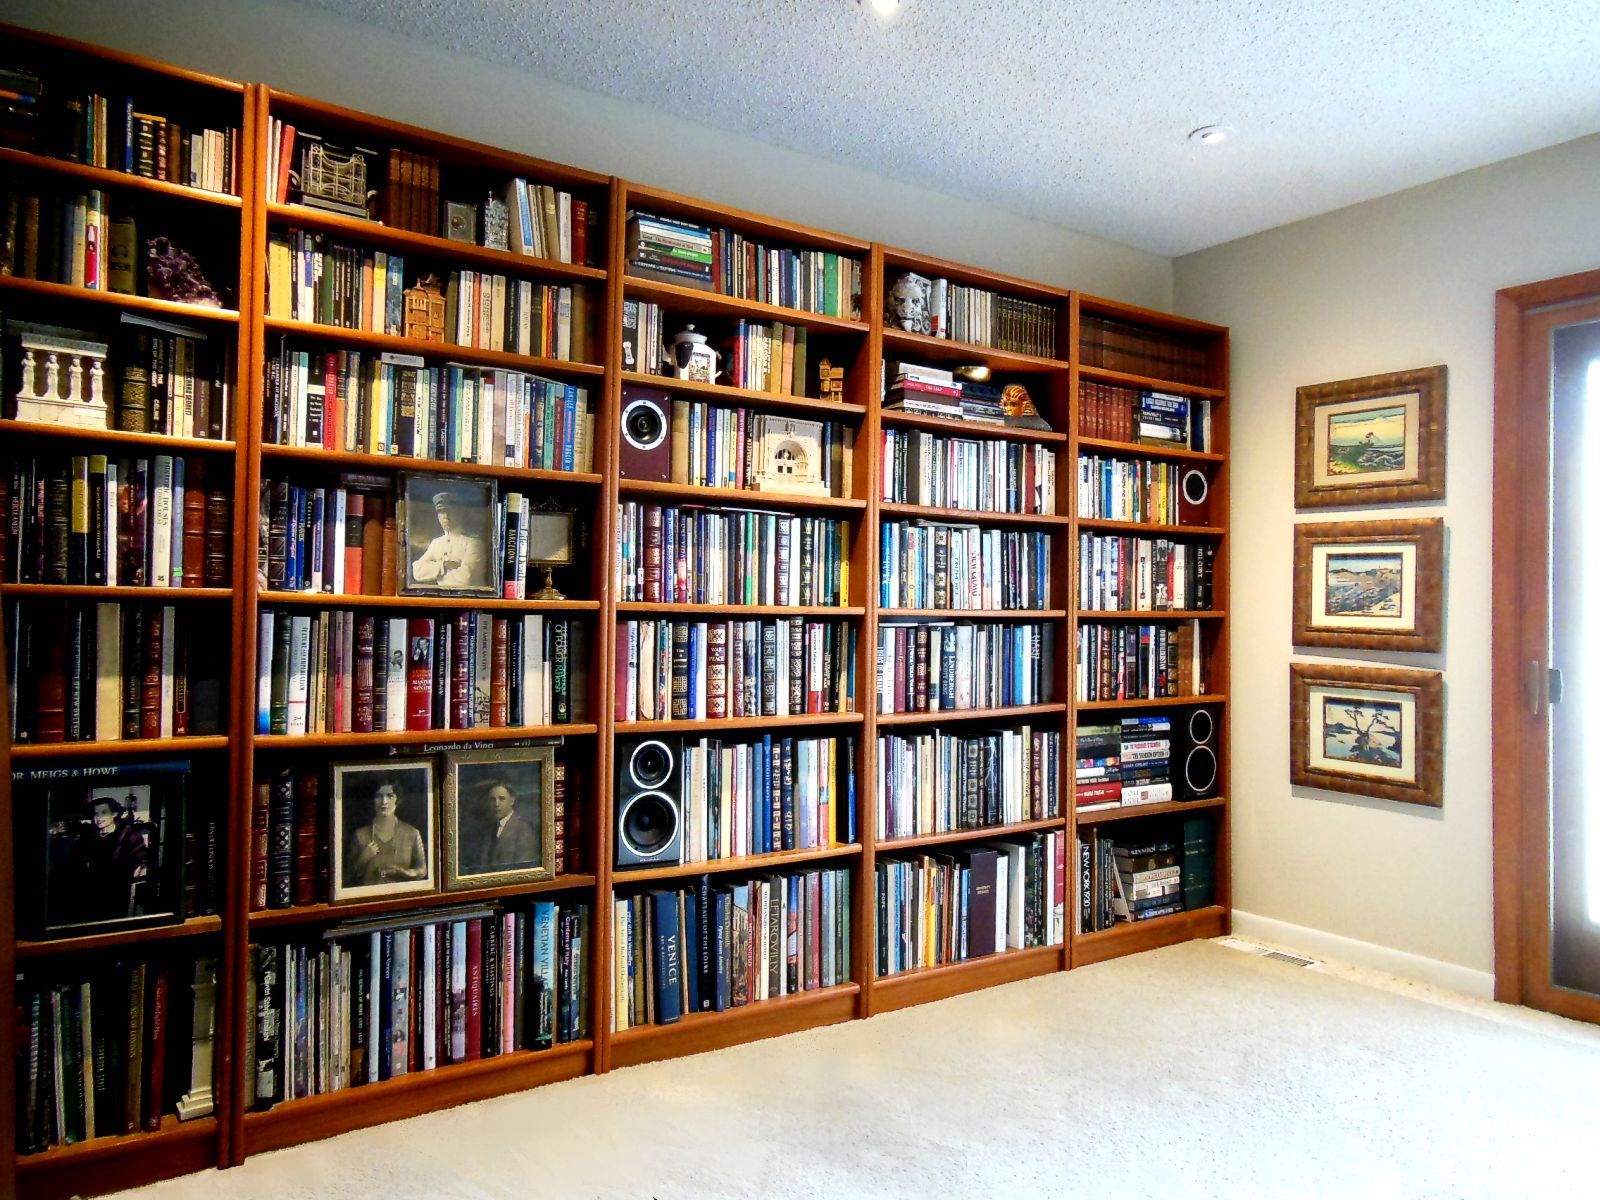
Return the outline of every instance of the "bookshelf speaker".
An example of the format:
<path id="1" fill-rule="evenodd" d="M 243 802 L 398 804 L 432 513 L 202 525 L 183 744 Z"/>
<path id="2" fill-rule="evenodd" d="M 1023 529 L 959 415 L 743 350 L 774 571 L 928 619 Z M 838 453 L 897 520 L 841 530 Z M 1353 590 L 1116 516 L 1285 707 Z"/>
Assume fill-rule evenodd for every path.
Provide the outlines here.
<path id="1" fill-rule="evenodd" d="M 679 864 L 682 852 L 681 775 L 681 743 L 660 739 L 647 739 L 619 753 L 616 820 L 616 866 L 620 868 Z"/>
<path id="2" fill-rule="evenodd" d="M 623 391 L 619 472 L 622 477 L 642 481 L 669 482 L 671 477 L 670 406 L 668 393 L 661 390 L 625 387 Z"/>
<path id="3" fill-rule="evenodd" d="M 1189 468 L 1182 471 L 1179 482 L 1179 524 L 1207 524 L 1209 481 L 1204 471 L 1196 468 Z"/>
<path id="4" fill-rule="evenodd" d="M 1175 715 L 1172 734 L 1173 798 L 1179 802 L 1214 798 L 1218 792 L 1220 769 L 1219 746 L 1219 725 L 1215 709 L 1204 707 L 1197 707 Z"/>

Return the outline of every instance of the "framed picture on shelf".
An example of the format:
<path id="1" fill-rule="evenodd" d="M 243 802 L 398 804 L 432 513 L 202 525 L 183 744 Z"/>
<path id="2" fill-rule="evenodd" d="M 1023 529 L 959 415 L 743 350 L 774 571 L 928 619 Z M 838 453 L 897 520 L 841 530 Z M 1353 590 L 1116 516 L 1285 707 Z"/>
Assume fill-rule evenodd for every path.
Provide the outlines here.
<path id="1" fill-rule="evenodd" d="M 401 535 L 404 556 L 398 590 L 401 595 L 475 596 L 496 597 L 501 590 L 498 536 L 497 487 L 495 481 L 421 473 L 403 473 L 399 476 Z"/>
<path id="2" fill-rule="evenodd" d="M 177 760 L 20 768 L 14 774 L 14 810 L 18 817 L 17 863 L 35 877 L 19 880 L 19 924 L 27 935 L 38 939 L 69 938 L 183 921 L 183 847 L 185 791 L 190 762 Z"/>
<path id="3" fill-rule="evenodd" d="M 432 758 L 374 760 L 331 764 L 332 781 L 329 832 L 332 866 L 331 897 L 336 902 L 375 898 L 438 890 L 435 863 L 435 790 Z"/>
<path id="4" fill-rule="evenodd" d="M 1442 806 L 1443 718 L 1443 678 L 1440 672 L 1411 669 L 1291 663 L 1291 782 L 1298 785 L 1435 807 Z"/>
<path id="5" fill-rule="evenodd" d="M 1429 519 L 1297 524 L 1294 534 L 1294 573 L 1293 640 L 1296 645 L 1383 650 L 1434 652 L 1442 650 L 1444 542 L 1443 520 Z"/>
<path id="6" fill-rule="evenodd" d="M 446 752 L 444 759 L 443 852 L 445 890 L 458 890 L 554 879 L 555 833 L 551 803 L 554 786 L 556 742 L 524 747 Z"/>
<path id="7" fill-rule="evenodd" d="M 1297 392 L 1295 503 L 1299 508 L 1407 503 L 1444 499 L 1447 367 L 1438 366 L 1298 388 Z"/>

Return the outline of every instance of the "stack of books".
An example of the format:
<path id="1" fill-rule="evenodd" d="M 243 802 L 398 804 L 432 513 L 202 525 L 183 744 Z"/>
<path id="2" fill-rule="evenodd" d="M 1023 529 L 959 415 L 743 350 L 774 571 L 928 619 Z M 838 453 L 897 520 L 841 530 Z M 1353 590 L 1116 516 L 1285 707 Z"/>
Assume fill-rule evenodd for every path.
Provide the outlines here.
<path id="1" fill-rule="evenodd" d="M 1170 802 L 1173 798 L 1171 778 L 1171 717 L 1166 714 L 1123 716 L 1120 731 L 1119 765 L 1121 785 L 1120 803 L 1123 807 Z"/>
<path id="2" fill-rule="evenodd" d="M 1077 727 L 1076 735 L 1075 788 L 1076 812 L 1083 813 L 1119 807 L 1122 802 L 1122 787 L 1120 763 L 1121 729 L 1116 723 Z"/>
<path id="3" fill-rule="evenodd" d="M 963 416 L 961 388 L 951 371 L 909 363 L 889 361 L 885 363 L 886 388 L 882 407 L 887 410 L 958 419 Z"/>
<path id="4" fill-rule="evenodd" d="M 626 232 L 626 252 L 629 275 L 707 291 L 714 290 L 712 263 L 712 233 L 709 228 L 692 223 L 648 213 L 632 212 L 628 217 Z"/>
<path id="5" fill-rule="evenodd" d="M 1211 445 L 1210 402 L 1169 393 L 1145 392 L 1139 396 L 1135 425 L 1136 441 L 1142 444 L 1206 451 Z"/>
<path id="6" fill-rule="evenodd" d="M 1118 920 L 1132 922 L 1147 920 L 1183 911 L 1182 876 L 1178 844 L 1169 838 L 1127 845 L 1114 845 L 1113 854 L 1116 870 L 1112 881 L 1112 910 Z"/>

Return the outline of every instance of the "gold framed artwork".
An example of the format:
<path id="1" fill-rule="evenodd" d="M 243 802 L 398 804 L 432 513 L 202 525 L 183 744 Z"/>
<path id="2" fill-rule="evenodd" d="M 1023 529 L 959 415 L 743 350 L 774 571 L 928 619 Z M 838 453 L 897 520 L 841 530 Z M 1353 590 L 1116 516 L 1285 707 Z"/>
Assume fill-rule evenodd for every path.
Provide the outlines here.
<path id="1" fill-rule="evenodd" d="M 1297 388 L 1295 503 L 1298 508 L 1406 503 L 1444 499 L 1447 368 L 1442 365 Z"/>
<path id="2" fill-rule="evenodd" d="M 521 747 L 447 752 L 444 756 L 443 837 L 444 886 L 447 891 L 545 881 L 555 878 L 555 838 L 554 807 L 556 742 Z"/>
<path id="3" fill-rule="evenodd" d="M 1408 669 L 1291 663 L 1291 782 L 1298 785 L 1435 807 L 1442 806 L 1443 718 L 1443 678 L 1440 672 Z"/>
<path id="4" fill-rule="evenodd" d="M 434 823 L 435 809 L 434 763 L 431 758 L 400 758 L 333 763 L 329 837 L 332 865 L 332 901 L 365 900 L 437 890 Z"/>
<path id="5" fill-rule="evenodd" d="M 1294 532 L 1293 640 L 1296 645 L 1381 650 L 1435 652 L 1442 650 L 1444 541 L 1443 519 L 1420 519 L 1298 524 Z"/>

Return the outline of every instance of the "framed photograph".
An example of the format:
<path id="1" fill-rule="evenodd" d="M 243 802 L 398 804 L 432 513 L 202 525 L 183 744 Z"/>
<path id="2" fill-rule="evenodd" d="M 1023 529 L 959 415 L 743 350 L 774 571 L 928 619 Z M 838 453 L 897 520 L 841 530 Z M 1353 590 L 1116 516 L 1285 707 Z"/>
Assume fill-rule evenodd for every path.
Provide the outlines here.
<path id="1" fill-rule="evenodd" d="M 1297 392 L 1296 451 L 1296 507 L 1393 504 L 1445 498 L 1446 366 L 1439 366 L 1298 388 Z"/>
<path id="2" fill-rule="evenodd" d="M 1295 784 L 1434 807 L 1442 806 L 1443 720 L 1443 678 L 1440 672 L 1394 668 L 1356 667 L 1291 663 L 1291 781 Z"/>
<path id="3" fill-rule="evenodd" d="M 332 878 L 331 896 L 334 902 L 376 898 L 437 890 L 435 859 L 435 800 L 433 759 L 386 759 L 332 764 L 331 805 L 329 819 Z"/>
<path id="4" fill-rule="evenodd" d="M 555 830 L 552 809 L 556 742 L 526 747 L 446 752 L 444 763 L 443 844 L 445 889 L 456 890 L 554 879 Z"/>
<path id="5" fill-rule="evenodd" d="M 399 476 L 401 537 L 404 555 L 398 591 L 401 595 L 499 596 L 501 588 L 498 532 L 497 484 L 492 480 L 404 472 Z"/>
<path id="6" fill-rule="evenodd" d="M 21 768 L 14 773 L 14 812 L 18 814 L 19 918 L 25 933 L 36 939 L 74 937 L 183 921 L 183 852 L 185 786 L 191 764 L 185 760 Z"/>
<path id="7" fill-rule="evenodd" d="M 1293 640 L 1296 645 L 1404 651 L 1438 652 L 1442 650 L 1444 541 L 1443 519 L 1429 519 L 1297 524 L 1294 536 L 1294 573 Z"/>

